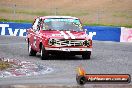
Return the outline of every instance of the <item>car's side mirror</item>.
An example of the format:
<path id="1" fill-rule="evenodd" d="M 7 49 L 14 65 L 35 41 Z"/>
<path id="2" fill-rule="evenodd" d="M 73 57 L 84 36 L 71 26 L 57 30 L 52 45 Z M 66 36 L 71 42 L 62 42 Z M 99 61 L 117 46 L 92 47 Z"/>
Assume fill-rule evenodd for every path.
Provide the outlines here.
<path id="1" fill-rule="evenodd" d="M 87 29 L 84 29 L 85 32 L 87 32 Z"/>
<path id="2" fill-rule="evenodd" d="M 84 33 L 85 32 L 89 31 L 87 29 L 83 29 Z"/>
<path id="3" fill-rule="evenodd" d="M 32 28 L 33 29 L 37 29 L 37 26 L 33 25 Z"/>

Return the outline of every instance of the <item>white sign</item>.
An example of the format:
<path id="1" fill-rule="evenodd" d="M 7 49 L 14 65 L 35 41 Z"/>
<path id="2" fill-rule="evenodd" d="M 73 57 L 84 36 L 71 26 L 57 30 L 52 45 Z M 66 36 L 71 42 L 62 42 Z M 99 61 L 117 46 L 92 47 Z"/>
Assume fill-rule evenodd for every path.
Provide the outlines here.
<path id="1" fill-rule="evenodd" d="M 1 31 L 0 35 L 5 35 L 7 30 L 9 33 L 9 35 L 13 36 L 17 36 L 18 33 L 18 36 L 23 36 L 23 35 L 26 31 L 26 29 L 14 29 L 14 32 L 13 29 L 9 27 L 9 24 L 0 24 L 0 27 Z"/>

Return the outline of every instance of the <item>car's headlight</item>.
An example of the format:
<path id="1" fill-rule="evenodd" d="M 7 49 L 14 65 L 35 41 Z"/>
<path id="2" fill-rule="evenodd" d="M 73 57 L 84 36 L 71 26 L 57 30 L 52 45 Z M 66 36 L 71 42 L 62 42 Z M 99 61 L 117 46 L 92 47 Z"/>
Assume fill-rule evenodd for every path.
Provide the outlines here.
<path id="1" fill-rule="evenodd" d="M 54 39 L 49 39 L 49 43 L 48 41 L 49 45 L 55 45 L 56 44 L 56 40 Z"/>
<path id="2" fill-rule="evenodd" d="M 91 40 L 85 40 L 83 43 L 84 46 L 90 46 L 91 42 Z"/>

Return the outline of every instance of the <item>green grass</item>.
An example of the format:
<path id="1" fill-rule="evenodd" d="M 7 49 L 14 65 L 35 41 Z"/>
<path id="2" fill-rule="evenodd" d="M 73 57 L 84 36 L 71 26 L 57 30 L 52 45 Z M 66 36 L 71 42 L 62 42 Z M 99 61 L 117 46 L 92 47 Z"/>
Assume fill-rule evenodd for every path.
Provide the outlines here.
<path id="1" fill-rule="evenodd" d="M 94 26 L 108 26 L 119 27 L 123 27 L 132 28 L 132 25 L 130 24 L 101 24 L 93 23 L 91 24 L 85 23 L 82 25 L 87 26 L 85 25 Z"/>
<path id="2" fill-rule="evenodd" d="M 25 14 L 33 16 L 31 15 L 40 16 L 52 15 L 53 13 L 45 11 L 40 11 L 42 12 L 38 11 L 34 11 L 22 10 L 16 10 L 16 14 Z M 95 22 L 96 23 L 91 23 L 87 24 L 89 23 L 85 23 L 82 25 L 98 26 L 114 26 L 118 27 L 122 26 L 125 27 L 132 28 L 132 24 L 128 23 L 130 24 L 123 23 L 122 25 L 122 23 L 118 24 L 107 24 L 101 23 L 99 24 Z M 91 13 L 87 12 L 81 11 L 79 13 L 74 11 L 72 12 L 74 13 L 62 12 L 57 11 L 57 15 L 61 15 L 76 16 L 87 16 Z M 127 19 L 131 19 L 132 17 L 131 12 L 124 13 L 118 12 L 117 13 L 113 13 L 112 15 L 113 17 L 117 17 L 118 18 L 119 17 Z M 34 19 L 30 20 L 26 20 L 24 19 L 20 20 L 16 20 L 8 19 L 0 18 L 0 21 L 3 22 L 15 22 L 24 23 L 24 22 L 28 23 L 32 23 Z M 4 13 L 8 13 L 6 14 L 11 13 L 13 14 L 13 9 L 1 8 L 0 7 L 0 12 Z"/>
<path id="3" fill-rule="evenodd" d="M 0 61 L 0 71 L 5 70 L 11 67 L 10 63 L 6 61 Z"/>
<path id="4" fill-rule="evenodd" d="M 0 22 L 13 22 L 22 23 L 26 23 L 24 22 L 28 23 L 32 23 L 34 21 L 32 20 L 12 20 L 8 19 L 0 18 Z"/>
<path id="5" fill-rule="evenodd" d="M 17 14 L 22 14 L 33 15 L 37 15 L 41 16 L 46 15 L 50 15 L 52 13 L 48 13 L 45 11 L 38 12 L 40 11 L 35 12 L 31 11 L 33 12 L 25 10 L 24 10 L 16 10 L 16 14 L 19 13 Z M 14 10 L 12 9 L 4 9 L 0 8 L 0 12 L 4 13 L 2 12 L 7 13 L 14 13 Z"/>
<path id="6" fill-rule="evenodd" d="M 132 25 L 130 24 L 117 24 L 119 25 L 115 24 L 100 24 L 94 23 L 90 24 L 86 23 L 83 23 L 84 26 L 88 25 L 89 26 L 108 26 L 119 27 L 123 27 L 132 28 Z M 25 23 L 32 23 L 34 21 L 32 20 L 12 20 L 8 19 L 0 18 L 0 22 L 12 22 L 23 23 L 27 22 Z"/>
<path id="7" fill-rule="evenodd" d="M 88 16 L 90 14 L 87 12 L 79 12 L 81 13 L 77 12 L 73 12 L 71 13 L 65 12 L 59 12 L 61 13 L 57 13 L 57 15 L 61 15 L 70 16 Z"/>
<path id="8" fill-rule="evenodd" d="M 1 9 L 0 7 L 0 12 L 5 13 L 11 13 L 12 11 L 13 10 L 7 9 Z"/>
<path id="9" fill-rule="evenodd" d="M 120 17 L 125 18 L 123 17 L 128 18 L 132 18 L 132 14 L 131 16 L 132 13 L 127 14 L 129 13 L 114 13 L 113 16 L 116 17 Z"/>
<path id="10" fill-rule="evenodd" d="M 43 16 L 44 15 L 49 15 L 51 13 L 44 12 L 46 11 L 42 12 L 35 12 L 23 11 L 16 11 L 16 13 L 22 14 L 35 15 Z"/>

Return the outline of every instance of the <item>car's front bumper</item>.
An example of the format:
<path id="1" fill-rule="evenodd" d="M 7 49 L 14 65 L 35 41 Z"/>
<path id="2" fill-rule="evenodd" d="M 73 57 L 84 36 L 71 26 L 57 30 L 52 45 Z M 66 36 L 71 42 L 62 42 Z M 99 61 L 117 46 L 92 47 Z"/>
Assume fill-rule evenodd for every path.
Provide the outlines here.
<path id="1" fill-rule="evenodd" d="M 52 51 L 63 51 L 68 52 L 77 51 L 81 51 L 79 52 L 84 51 L 92 51 L 92 48 L 61 48 L 63 47 L 59 48 L 53 48 L 45 47 L 45 50 Z"/>

